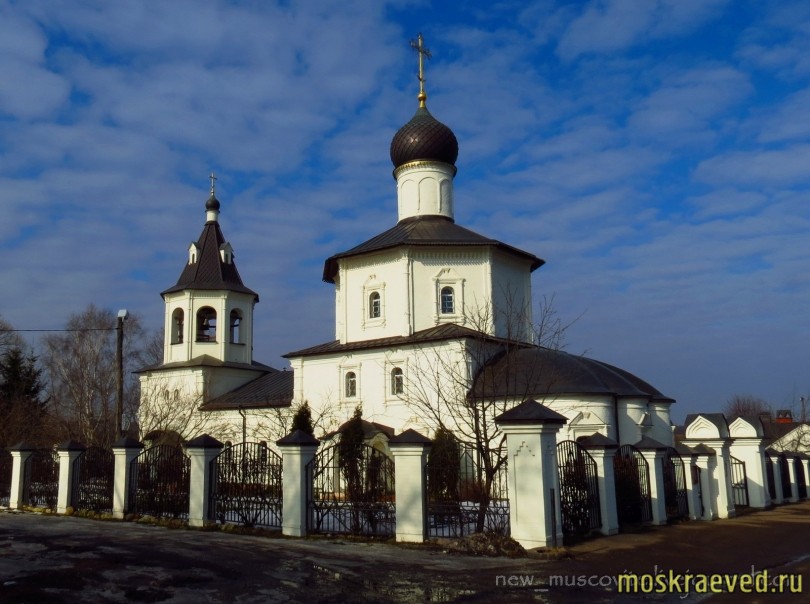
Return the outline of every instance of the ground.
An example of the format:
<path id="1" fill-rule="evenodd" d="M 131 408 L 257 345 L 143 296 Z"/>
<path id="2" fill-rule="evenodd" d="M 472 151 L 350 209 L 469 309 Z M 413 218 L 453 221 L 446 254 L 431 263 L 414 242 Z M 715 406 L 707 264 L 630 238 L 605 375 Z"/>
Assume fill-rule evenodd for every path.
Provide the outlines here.
<path id="1" fill-rule="evenodd" d="M 535 551 L 523 559 L 471 557 L 450 553 L 446 549 L 332 538 L 291 539 L 158 527 L 128 522 L 114 522 L 16 512 L 0 512 L 0 600 L 3 604 L 100 602 L 233 603 L 300 602 L 616 602 L 802 602 L 808 596 L 796 593 L 759 595 L 733 594 L 714 596 L 648 594 L 632 596 L 617 593 L 614 586 L 551 586 L 552 576 L 562 577 L 561 582 L 609 583 L 620 572 L 750 573 L 767 569 L 770 573 L 802 573 L 802 590 L 810 591 L 810 501 L 711 523 L 689 522 L 611 537 L 593 539 L 556 551 L 553 557 Z"/>

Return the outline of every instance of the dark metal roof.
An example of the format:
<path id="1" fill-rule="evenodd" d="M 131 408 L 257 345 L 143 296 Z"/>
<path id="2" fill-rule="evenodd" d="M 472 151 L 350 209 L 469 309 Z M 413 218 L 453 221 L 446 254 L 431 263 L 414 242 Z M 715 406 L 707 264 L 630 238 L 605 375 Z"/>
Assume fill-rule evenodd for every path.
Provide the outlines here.
<path id="1" fill-rule="evenodd" d="M 555 350 L 539 347 L 526 347 L 503 352 L 479 370 L 469 396 L 474 399 L 497 397 L 535 397 L 569 395 L 591 395 L 602 394 L 612 396 L 646 398 L 654 402 L 674 402 L 649 384 L 628 372 L 599 361 Z"/>
<path id="2" fill-rule="evenodd" d="M 400 128 L 393 138 L 390 147 L 390 156 L 395 169 L 408 162 L 421 160 L 432 161 L 440 161 L 454 166 L 458 155 L 458 142 L 451 129 L 434 118 L 425 107 L 419 107 L 411 120 Z"/>
<path id="3" fill-rule="evenodd" d="M 521 257 L 531 262 L 531 271 L 535 270 L 544 264 L 544 260 L 494 239 L 490 239 L 458 225 L 452 219 L 442 216 L 417 216 L 401 220 L 392 228 L 349 250 L 332 256 L 326 260 L 324 267 L 323 280 L 334 284 L 334 278 L 338 271 L 338 259 L 345 258 L 402 246 L 488 246 L 495 247 L 507 253 Z"/>
<path id="4" fill-rule="evenodd" d="M 241 408 L 249 409 L 279 407 L 286 407 L 290 406 L 293 396 L 294 371 L 272 371 L 244 385 L 207 402 L 199 408 L 203 411 L 233 410 Z"/>
<path id="5" fill-rule="evenodd" d="M 135 371 L 132 373 L 144 373 L 150 371 L 180 368 L 201 367 L 224 367 L 249 370 L 261 372 L 274 371 L 278 371 L 267 365 L 254 361 L 250 364 L 233 362 L 228 362 L 217 359 L 209 355 L 202 355 L 186 361 L 180 361 L 153 365 L 142 368 Z"/>
<path id="6" fill-rule="evenodd" d="M 417 332 L 409 336 L 396 336 L 352 342 L 343 344 L 336 340 L 285 354 L 283 358 L 289 358 L 318 355 L 357 350 L 383 348 L 393 348 L 415 344 L 462 338 L 485 338 L 496 343 L 501 340 L 487 336 L 477 331 L 456 324 L 448 323 Z"/>
<path id="7" fill-rule="evenodd" d="M 518 405 L 501 414 L 495 418 L 496 424 L 519 424 L 548 423 L 563 424 L 568 422 L 567 418 L 537 401 L 527 399 Z"/>
<path id="8" fill-rule="evenodd" d="M 162 292 L 161 295 L 187 290 L 224 290 L 252 294 L 258 302 L 258 294 L 245 286 L 233 261 L 229 264 L 222 261 L 220 250 L 226 242 L 219 225 L 218 221 L 207 221 L 196 245 L 200 250 L 196 262 L 186 264 L 176 284 Z"/>

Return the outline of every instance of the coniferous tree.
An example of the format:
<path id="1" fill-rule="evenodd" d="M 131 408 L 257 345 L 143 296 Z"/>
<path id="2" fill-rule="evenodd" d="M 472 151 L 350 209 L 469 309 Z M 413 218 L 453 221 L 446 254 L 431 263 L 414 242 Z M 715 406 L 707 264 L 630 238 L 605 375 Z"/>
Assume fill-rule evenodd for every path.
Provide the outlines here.
<path id="1" fill-rule="evenodd" d="M 5 351 L 0 358 L 0 415 L 3 419 L 0 425 L 0 447 L 9 447 L 22 440 L 37 444 L 49 444 L 41 442 L 45 437 L 42 430 L 46 412 L 47 401 L 43 399 L 43 385 L 41 381 L 41 370 L 37 366 L 37 359 L 32 355 L 26 355 L 21 348 L 14 347 Z"/>
<path id="2" fill-rule="evenodd" d="M 314 429 L 311 410 L 306 400 L 297 410 L 293 418 L 291 432 L 294 432 L 299 429 L 305 433 L 314 436 Z"/>

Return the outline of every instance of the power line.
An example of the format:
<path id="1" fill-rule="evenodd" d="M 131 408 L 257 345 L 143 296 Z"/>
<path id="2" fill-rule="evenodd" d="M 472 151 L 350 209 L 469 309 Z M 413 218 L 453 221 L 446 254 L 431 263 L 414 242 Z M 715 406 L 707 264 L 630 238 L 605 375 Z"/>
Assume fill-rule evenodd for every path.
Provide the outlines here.
<path id="1" fill-rule="evenodd" d="M 0 332 L 74 332 L 97 331 L 115 331 L 117 330 L 116 326 L 111 328 L 87 328 L 65 329 L 0 329 Z"/>

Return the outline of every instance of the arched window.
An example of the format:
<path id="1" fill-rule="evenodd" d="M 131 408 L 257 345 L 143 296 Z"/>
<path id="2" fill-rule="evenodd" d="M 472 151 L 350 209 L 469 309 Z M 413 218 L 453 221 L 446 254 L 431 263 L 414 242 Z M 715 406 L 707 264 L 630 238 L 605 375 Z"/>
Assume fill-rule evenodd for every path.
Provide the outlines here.
<path id="1" fill-rule="evenodd" d="M 229 339 L 230 343 L 242 343 L 241 336 L 241 329 L 242 315 L 241 311 L 235 309 L 230 312 L 230 326 L 229 330 L 230 334 Z"/>
<path id="2" fill-rule="evenodd" d="M 216 342 L 216 328 L 217 318 L 216 311 L 210 307 L 203 307 L 197 312 L 196 337 L 197 342 Z"/>
<path id="3" fill-rule="evenodd" d="M 356 374 L 353 372 L 347 372 L 345 375 L 345 397 L 348 398 L 356 397 L 357 393 L 357 383 Z"/>
<path id="4" fill-rule="evenodd" d="M 171 339 L 171 344 L 179 344 L 183 343 L 184 331 L 184 313 L 183 309 L 178 308 L 174 310 L 172 316 Z"/>
<path id="5" fill-rule="evenodd" d="M 455 312 L 454 297 L 454 291 L 452 287 L 445 287 L 441 289 L 440 298 L 440 306 L 442 314 L 452 314 Z"/>
<path id="6" fill-rule="evenodd" d="M 404 377 L 402 369 L 396 366 L 391 372 L 391 394 L 400 395 L 404 393 Z"/>
<path id="7" fill-rule="evenodd" d="M 381 318 L 381 297 L 379 292 L 372 292 L 369 297 L 369 318 Z"/>

